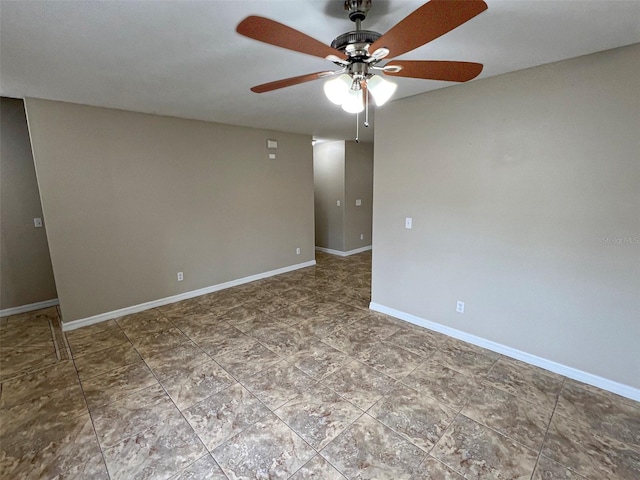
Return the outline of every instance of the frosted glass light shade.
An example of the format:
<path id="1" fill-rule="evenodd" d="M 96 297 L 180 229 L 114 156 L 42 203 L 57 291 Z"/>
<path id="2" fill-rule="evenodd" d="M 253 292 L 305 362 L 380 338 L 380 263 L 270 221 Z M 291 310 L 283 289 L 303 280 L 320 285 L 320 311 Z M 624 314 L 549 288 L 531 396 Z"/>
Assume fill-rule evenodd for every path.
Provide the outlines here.
<path id="1" fill-rule="evenodd" d="M 373 75 L 367 82 L 367 86 L 375 101 L 377 106 L 381 106 L 389 100 L 394 93 L 398 85 L 384 79 L 378 75 Z"/>
<path id="2" fill-rule="evenodd" d="M 352 81 L 349 75 L 345 74 L 342 74 L 324 83 L 324 92 L 328 99 L 333 103 L 337 105 L 342 105 L 346 99 L 351 87 Z"/>
<path id="3" fill-rule="evenodd" d="M 350 89 L 346 98 L 342 105 L 343 110 L 349 113 L 361 113 L 364 109 L 363 94 L 362 90 L 356 90 Z"/>

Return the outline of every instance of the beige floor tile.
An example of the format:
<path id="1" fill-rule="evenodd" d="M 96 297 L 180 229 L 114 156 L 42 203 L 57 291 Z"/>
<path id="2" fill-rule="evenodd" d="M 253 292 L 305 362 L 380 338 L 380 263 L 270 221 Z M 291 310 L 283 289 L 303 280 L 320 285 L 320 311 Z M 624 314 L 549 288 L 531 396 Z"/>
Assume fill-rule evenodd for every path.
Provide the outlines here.
<path id="1" fill-rule="evenodd" d="M 36 323 L 27 323 L 23 326 L 14 322 L 10 327 L 0 329 L 0 347 L 5 348 L 13 348 L 25 346 L 33 347 L 40 346 L 53 346 L 51 327 L 48 319 L 42 319 Z"/>
<path id="2" fill-rule="evenodd" d="M 345 431 L 321 451 L 321 455 L 326 459 L 348 478 L 369 479 L 381 479 L 408 480 L 426 457 L 426 453 L 390 429 L 366 414 L 364 414 Z"/>
<path id="3" fill-rule="evenodd" d="M 129 338 L 132 341 L 137 338 L 141 338 L 150 333 L 167 330 L 175 326 L 155 308 L 114 319 L 116 322 Z"/>
<path id="4" fill-rule="evenodd" d="M 281 323 L 287 325 L 297 325 L 304 321 L 323 316 L 326 312 L 318 312 L 317 309 L 305 304 L 300 304 L 296 303 L 271 314 L 271 316 L 277 319 Z"/>
<path id="5" fill-rule="evenodd" d="M 108 321 L 66 332 L 66 336 L 74 358 L 78 358 L 82 355 L 114 347 L 123 343 L 127 343 L 130 341 L 114 320 Z"/>
<path id="6" fill-rule="evenodd" d="M 161 379 L 162 385 L 180 410 L 183 410 L 228 387 L 237 381 L 215 361 L 211 360 L 194 367 L 184 374 L 180 374 Z"/>
<path id="7" fill-rule="evenodd" d="M 317 384 L 307 389 L 300 395 L 294 398 L 275 411 L 278 416 L 301 437 L 315 449 L 320 450 L 356 420 L 363 412 L 328 388 Z"/>
<path id="8" fill-rule="evenodd" d="M 467 478 L 493 478 L 502 480 L 511 479 L 525 480 L 531 478 L 537 459 L 537 453 L 460 414 L 450 426 L 431 452 L 434 457 L 452 469 L 460 473 Z"/>
<path id="9" fill-rule="evenodd" d="M 291 480 L 348 480 L 326 460 L 321 455 L 316 455 L 295 473 L 291 478 Z"/>
<path id="10" fill-rule="evenodd" d="M 135 363 L 111 371 L 82 381 L 82 386 L 89 409 L 93 410 L 108 404 L 114 402 L 135 392 L 158 383 L 156 379 L 147 366 L 143 363 Z"/>
<path id="11" fill-rule="evenodd" d="M 356 329 L 367 334 L 371 339 L 378 340 L 385 340 L 399 330 L 401 326 L 404 322 L 394 319 L 385 315 L 372 312 L 356 320 L 350 324 L 348 328 Z"/>
<path id="12" fill-rule="evenodd" d="M 364 410 L 369 408 L 389 391 L 395 383 L 394 379 L 383 374 L 355 360 L 353 360 L 334 373 L 324 378 L 321 382 L 355 405 Z"/>
<path id="13" fill-rule="evenodd" d="M 401 347 L 424 358 L 429 358 L 437 351 L 441 344 L 445 341 L 444 336 L 416 326 L 408 325 L 399 329 L 385 340 L 387 342 Z"/>
<path id="14" fill-rule="evenodd" d="M 0 348 L 0 381 L 4 381 L 21 376 L 33 371 L 55 364 L 58 360 L 53 342 L 47 346 L 28 346 Z"/>
<path id="15" fill-rule="evenodd" d="M 485 378 L 485 382 L 525 400 L 552 409 L 555 405 L 563 383 L 562 377 L 532 366 L 511 359 L 500 358 L 493 366 Z"/>
<path id="16" fill-rule="evenodd" d="M 168 350 L 156 353 L 146 357 L 144 361 L 160 381 L 169 377 L 181 375 L 186 376 L 196 367 L 211 360 L 211 358 L 198 346 L 193 343 L 190 342 L 181 344 L 175 348 Z"/>
<path id="17" fill-rule="evenodd" d="M 462 476 L 442 463 L 432 457 L 428 457 L 414 473 L 410 480 L 466 480 Z"/>
<path id="18" fill-rule="evenodd" d="M 285 324 L 278 319 L 277 316 L 268 315 L 263 312 L 262 311 L 259 315 L 251 316 L 246 319 L 246 320 L 235 323 L 234 326 L 241 331 L 249 335 L 255 330 L 267 327 L 278 326 L 284 326 Z"/>
<path id="19" fill-rule="evenodd" d="M 536 451 L 540 451 L 552 414 L 553 410 L 536 404 L 532 404 L 510 394 L 489 385 L 482 385 L 479 389 L 472 393 L 467 404 L 462 410 L 462 414 L 497 431 L 522 444 Z"/>
<path id="20" fill-rule="evenodd" d="M 427 452 L 433 447 L 456 416 L 457 411 L 446 406 L 427 396 L 422 395 L 417 391 L 403 385 L 399 384 L 373 406 L 367 413 L 395 431 L 412 443 Z"/>
<path id="21" fill-rule="evenodd" d="M 94 410 L 92 414 L 94 425 L 98 439 L 103 449 L 114 446 L 121 441 L 135 434 L 142 432 L 163 421 L 173 416 L 179 416 L 179 411 L 160 385 L 153 385 L 133 393 L 114 402 Z"/>
<path id="22" fill-rule="evenodd" d="M 585 423 L 596 433 L 625 443 L 640 451 L 640 403 L 636 402 L 632 403 L 623 398 L 609 392 L 599 391 L 593 387 L 589 389 L 580 386 L 575 382 L 570 383 L 566 382 L 563 387 L 558 402 L 555 413 L 577 422 Z"/>
<path id="23" fill-rule="evenodd" d="M 498 354 L 464 342 L 451 338 L 442 343 L 438 351 L 430 359 L 466 375 L 477 376 L 483 376 L 487 374 L 499 356 Z"/>
<path id="24" fill-rule="evenodd" d="M 323 342 L 351 356 L 374 349 L 379 344 L 372 335 L 370 331 L 354 327 L 353 324 L 345 327 L 330 335 L 323 338 Z"/>
<path id="25" fill-rule="evenodd" d="M 244 479 L 257 478 L 288 478 L 315 455 L 315 451 L 275 415 L 271 413 L 244 431 L 228 440 L 212 452 L 213 457 L 230 478 Z"/>
<path id="26" fill-rule="evenodd" d="M 83 380 L 108 372 L 112 370 L 142 361 L 141 357 L 129 341 L 113 347 L 86 354 L 75 359 L 75 363 L 80 379 Z"/>
<path id="27" fill-rule="evenodd" d="M 271 412 L 252 394 L 237 382 L 231 386 L 217 393 L 190 407 L 183 412 L 184 416 L 210 451 L 215 449 L 227 440 L 241 432 Z"/>
<path id="28" fill-rule="evenodd" d="M 544 456 L 540 456 L 537 463 L 532 479 L 533 480 L 586 480 L 584 477 L 557 463 Z"/>
<path id="29" fill-rule="evenodd" d="M 285 360 L 294 365 L 309 375 L 319 380 L 337 371 L 344 365 L 351 360 L 348 355 L 318 340 L 316 341 L 311 341 L 296 353 Z"/>
<path id="30" fill-rule="evenodd" d="M 212 338 L 218 338 L 224 335 L 226 331 L 232 327 L 220 317 L 208 313 L 204 315 L 186 317 L 179 321 L 174 322 L 179 329 L 194 342 L 200 344 L 205 342 Z"/>
<path id="31" fill-rule="evenodd" d="M 228 310 L 222 315 L 218 319 L 233 325 L 240 323 L 262 314 L 261 311 L 248 305 L 243 304 Z"/>
<path id="32" fill-rule="evenodd" d="M 156 332 L 152 332 L 140 337 L 135 337 L 132 341 L 139 353 L 145 358 L 190 342 L 189 338 L 182 333 L 178 328 L 174 327 L 167 330 Z"/>
<path id="33" fill-rule="evenodd" d="M 207 454 L 176 475 L 171 477 L 169 480 L 227 480 L 226 476 L 209 453 Z"/>
<path id="34" fill-rule="evenodd" d="M 197 298 L 194 298 L 161 306 L 157 308 L 164 316 L 173 322 L 179 322 L 183 319 L 193 316 L 205 315 L 209 313 L 208 309 L 198 302 Z"/>
<path id="35" fill-rule="evenodd" d="M 0 444 L 4 448 L 17 442 L 27 441 L 34 436 L 46 435 L 49 429 L 64 425 L 67 420 L 71 420 L 87 413 L 87 406 L 79 384 L 73 384 L 63 388 L 44 392 L 40 395 L 31 397 L 28 401 L 19 403 L 11 407 L 0 410 L 1 423 L 0 436 Z"/>
<path id="36" fill-rule="evenodd" d="M 465 405 L 473 392 L 477 391 L 480 384 L 480 380 L 474 377 L 467 376 L 438 363 L 428 361 L 417 367 L 411 374 L 401 380 L 401 382 L 410 387 L 421 392 L 454 409 L 459 410 Z"/>
<path id="37" fill-rule="evenodd" d="M 390 343 L 381 342 L 373 349 L 357 353 L 355 357 L 363 363 L 397 380 L 407 376 L 421 364 L 425 359 L 409 351 Z"/>
<path id="38" fill-rule="evenodd" d="M 271 410 L 275 410 L 293 398 L 315 385 L 317 381 L 294 366 L 283 360 L 277 364 L 261 371 L 255 375 L 243 381 L 243 385 Z"/>
<path id="39" fill-rule="evenodd" d="M 79 383 L 78 377 L 72 361 L 67 361 L 58 362 L 41 369 L 7 381 L 3 382 L 2 387 L 2 394 L 0 397 L 0 408 L 4 409 L 8 408 L 37 399 L 50 393 Z"/>
<path id="40" fill-rule="evenodd" d="M 4 478 L 12 479 L 33 478 L 62 478 L 66 473 L 90 470 L 98 478 L 104 478 L 104 471 L 96 457 L 101 454 L 89 414 L 86 414 L 58 422 L 51 422 L 43 429 L 7 444 L 3 441 L 0 462 L 0 470 Z"/>
<path id="41" fill-rule="evenodd" d="M 521 480 L 640 480 L 640 404 L 368 309 L 371 284 L 371 251 L 344 258 L 317 252 L 317 265 L 83 328 L 62 334 L 57 307 L 0 319 L 0 478 L 53 478 L 210 480 L 272 478 L 331 480 L 359 479 L 454 480 L 470 479 Z"/>
<path id="42" fill-rule="evenodd" d="M 626 444 L 593 431 L 588 425 L 567 418 L 560 415 L 554 415 L 551 422 L 542 450 L 543 455 L 589 479 L 626 480 L 635 480 L 640 478 L 640 452 Z"/>
<path id="43" fill-rule="evenodd" d="M 254 341 L 239 345 L 235 350 L 214 357 L 217 362 L 232 375 L 241 380 L 247 379 L 255 374 L 280 362 L 281 358 L 258 342 Z"/>
<path id="44" fill-rule="evenodd" d="M 266 347 L 281 357 L 285 358 L 304 350 L 313 339 L 302 330 L 298 328 L 284 325 L 276 325 L 257 329 L 249 333 L 253 338 L 257 340 Z"/>
<path id="45" fill-rule="evenodd" d="M 103 451 L 111 480 L 117 480 L 167 478 L 182 471 L 206 453 L 206 449 L 192 429 L 182 416 L 171 416 L 170 418 L 155 425 L 149 429 L 126 439 L 114 446 Z"/>

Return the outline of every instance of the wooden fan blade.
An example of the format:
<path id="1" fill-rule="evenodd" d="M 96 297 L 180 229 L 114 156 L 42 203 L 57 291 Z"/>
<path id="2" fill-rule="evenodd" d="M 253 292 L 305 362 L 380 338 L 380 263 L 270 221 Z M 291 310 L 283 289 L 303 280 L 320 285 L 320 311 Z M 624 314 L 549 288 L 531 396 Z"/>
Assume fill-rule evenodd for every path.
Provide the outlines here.
<path id="1" fill-rule="evenodd" d="M 335 73 L 331 71 L 326 71 L 324 72 L 319 72 L 275 81 L 252 87 L 251 90 L 256 93 L 263 93 L 306 82 L 333 75 Z"/>
<path id="2" fill-rule="evenodd" d="M 456 28 L 487 9 L 486 3 L 482 0 L 431 0 L 402 20 L 370 46 L 369 52 L 374 52 L 379 48 L 387 48 L 390 52 L 387 58 L 395 57 L 419 47 Z"/>
<path id="3" fill-rule="evenodd" d="M 446 61 L 424 61 L 401 60 L 389 62 L 385 67 L 390 66 L 395 66 L 403 68 L 398 72 L 384 71 L 386 75 L 415 78 L 434 80 L 439 80 L 457 82 L 465 82 L 471 80 L 479 75 L 483 68 L 482 64 L 470 62 Z"/>
<path id="4" fill-rule="evenodd" d="M 245 19 L 237 26 L 236 31 L 242 35 L 263 42 L 283 48 L 310 55 L 323 58 L 332 55 L 344 60 L 347 58 L 345 54 L 299 31 L 278 22 L 262 17 L 254 16 L 250 16 Z"/>

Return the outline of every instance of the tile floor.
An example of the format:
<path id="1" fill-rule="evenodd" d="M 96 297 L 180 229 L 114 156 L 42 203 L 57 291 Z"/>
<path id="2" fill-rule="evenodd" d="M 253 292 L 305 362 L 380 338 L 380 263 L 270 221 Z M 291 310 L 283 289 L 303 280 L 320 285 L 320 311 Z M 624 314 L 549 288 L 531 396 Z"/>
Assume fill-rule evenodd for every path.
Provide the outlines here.
<path id="1" fill-rule="evenodd" d="M 640 479 L 640 404 L 482 349 L 367 310 L 370 287 L 370 253 L 344 258 L 318 254 L 316 266 L 62 334 L 56 308 L 1 319 L 0 477 L 4 479 L 310 479 L 485 479 L 571 480 Z"/>

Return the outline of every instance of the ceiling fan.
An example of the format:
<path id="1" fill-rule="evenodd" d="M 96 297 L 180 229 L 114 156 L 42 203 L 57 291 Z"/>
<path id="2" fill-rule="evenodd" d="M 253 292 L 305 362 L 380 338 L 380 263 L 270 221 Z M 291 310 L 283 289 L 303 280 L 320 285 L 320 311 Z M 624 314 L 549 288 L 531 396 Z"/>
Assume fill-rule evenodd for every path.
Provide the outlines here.
<path id="1" fill-rule="evenodd" d="M 344 5 L 350 20 L 355 23 L 355 30 L 342 34 L 335 38 L 329 46 L 299 31 L 268 18 L 253 16 L 246 17 L 237 27 L 237 32 L 244 36 L 279 47 L 327 59 L 339 66 L 339 70 L 318 72 L 279 80 L 255 86 L 250 89 L 256 93 L 264 93 L 322 78 L 334 77 L 323 86 L 328 99 L 350 113 L 358 113 L 368 106 L 369 91 L 379 107 L 394 94 L 396 85 L 379 75 L 459 82 L 469 81 L 481 73 L 483 65 L 471 62 L 445 61 L 398 60 L 379 65 L 381 61 L 393 58 L 415 49 L 462 25 L 488 8 L 484 0 L 430 0 L 383 34 L 373 31 L 361 29 L 361 24 L 371 7 L 372 0 L 345 0 Z"/>

